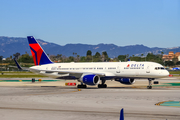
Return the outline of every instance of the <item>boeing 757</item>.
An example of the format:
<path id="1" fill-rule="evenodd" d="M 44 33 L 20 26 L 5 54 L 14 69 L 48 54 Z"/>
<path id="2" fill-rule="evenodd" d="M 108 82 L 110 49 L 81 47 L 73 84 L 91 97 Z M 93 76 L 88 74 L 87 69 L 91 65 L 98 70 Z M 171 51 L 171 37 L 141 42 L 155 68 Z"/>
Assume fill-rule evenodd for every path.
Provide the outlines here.
<path id="1" fill-rule="evenodd" d="M 149 81 L 149 85 L 147 86 L 148 90 L 152 88 L 152 80 L 156 79 L 157 78 L 165 77 L 169 75 L 169 72 L 160 64 L 153 62 L 138 62 L 134 61 L 122 62 L 87 62 L 77 63 L 73 62 L 69 63 L 53 63 L 49 58 L 40 45 L 35 39 L 32 35 L 27 37 L 29 44 L 30 48 L 33 58 L 35 66 L 30 67 L 30 71 L 37 73 L 54 78 L 59 79 L 66 79 L 77 80 L 82 83 L 77 86 L 79 88 L 84 88 L 88 87 L 85 85 L 98 85 L 98 88 L 105 88 L 108 86 L 105 84 L 106 80 L 114 80 L 123 84 L 127 84 L 127 85 L 135 83 L 135 79 L 146 79 Z"/>

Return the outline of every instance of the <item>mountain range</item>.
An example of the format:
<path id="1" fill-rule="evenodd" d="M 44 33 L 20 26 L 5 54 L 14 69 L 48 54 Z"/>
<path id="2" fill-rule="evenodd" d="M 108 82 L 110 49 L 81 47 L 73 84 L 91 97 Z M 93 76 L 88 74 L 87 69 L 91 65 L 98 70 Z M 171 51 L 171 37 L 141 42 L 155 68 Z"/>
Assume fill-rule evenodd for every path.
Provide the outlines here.
<path id="1" fill-rule="evenodd" d="M 36 40 L 40 43 L 40 44 L 47 54 L 51 55 L 55 55 L 60 54 L 67 56 L 73 56 L 73 53 L 77 53 L 77 55 L 84 56 L 86 56 L 86 52 L 89 50 L 91 50 L 93 55 L 97 52 L 101 53 L 100 54 L 104 51 L 106 51 L 107 52 L 109 57 L 112 58 L 116 57 L 119 55 L 124 55 L 129 54 L 129 56 L 135 55 L 136 56 L 141 56 L 141 54 L 146 55 L 149 53 L 157 54 L 161 54 L 161 52 L 164 52 L 164 54 L 168 54 L 169 51 L 178 52 L 180 52 L 180 47 L 168 48 L 161 48 L 155 47 L 151 48 L 143 45 L 136 45 L 122 46 L 118 46 L 114 44 L 104 44 L 102 43 L 97 45 L 79 44 L 68 44 L 64 45 L 64 46 L 53 43 L 47 42 L 43 40 L 39 39 Z M 21 55 L 26 53 L 26 52 L 31 55 L 31 53 L 29 47 L 27 38 L 15 37 L 10 37 L 0 36 L 0 56 L 3 56 L 4 58 L 9 57 L 18 52 L 21 54 Z"/>

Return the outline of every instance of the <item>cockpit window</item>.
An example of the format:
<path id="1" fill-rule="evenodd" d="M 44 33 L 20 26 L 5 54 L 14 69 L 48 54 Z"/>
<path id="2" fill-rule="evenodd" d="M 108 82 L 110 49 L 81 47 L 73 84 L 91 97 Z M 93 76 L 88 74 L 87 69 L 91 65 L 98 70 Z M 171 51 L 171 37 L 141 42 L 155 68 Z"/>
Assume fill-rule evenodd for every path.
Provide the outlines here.
<path id="1" fill-rule="evenodd" d="M 165 68 L 163 67 L 155 67 L 155 70 L 165 70 Z"/>

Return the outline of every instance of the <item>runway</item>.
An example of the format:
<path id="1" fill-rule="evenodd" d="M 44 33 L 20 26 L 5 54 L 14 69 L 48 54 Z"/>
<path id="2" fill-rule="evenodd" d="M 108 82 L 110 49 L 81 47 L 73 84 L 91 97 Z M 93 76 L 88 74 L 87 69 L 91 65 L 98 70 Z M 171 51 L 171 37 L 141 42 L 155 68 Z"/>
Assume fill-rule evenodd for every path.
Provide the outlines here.
<path id="1" fill-rule="evenodd" d="M 86 120 L 96 120 L 94 119 L 103 120 L 119 120 L 119 115 L 121 108 L 125 108 L 124 109 L 125 120 L 180 120 L 180 107 L 158 106 L 154 104 L 163 101 L 167 101 L 171 100 L 176 101 L 180 101 L 180 91 L 179 87 L 155 87 L 150 90 L 143 87 L 138 88 L 138 84 L 135 88 L 127 86 L 118 86 L 116 81 L 115 87 L 112 86 L 113 82 L 112 81 L 111 87 L 103 89 L 97 89 L 97 87 L 88 87 L 88 89 L 82 89 L 80 91 L 75 87 L 62 86 L 58 86 L 58 82 L 54 82 L 57 86 L 52 86 L 46 87 L 39 83 L 33 84 L 38 86 L 34 86 L 30 82 L 31 86 L 24 86 L 19 81 L 19 85 L 15 84 L 14 86 L 0 86 L 0 116 L 1 120 L 7 120 L 11 119 L 16 120 L 50 120 Z"/>

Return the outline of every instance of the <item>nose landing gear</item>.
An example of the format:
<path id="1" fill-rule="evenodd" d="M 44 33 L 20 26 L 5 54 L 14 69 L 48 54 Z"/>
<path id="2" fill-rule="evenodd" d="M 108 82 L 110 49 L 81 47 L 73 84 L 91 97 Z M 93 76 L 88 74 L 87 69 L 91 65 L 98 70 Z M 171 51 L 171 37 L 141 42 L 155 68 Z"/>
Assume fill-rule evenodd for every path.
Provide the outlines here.
<path id="1" fill-rule="evenodd" d="M 147 89 L 152 89 L 152 80 L 154 80 L 154 78 L 148 78 L 149 84 L 149 86 L 147 86 Z"/>

